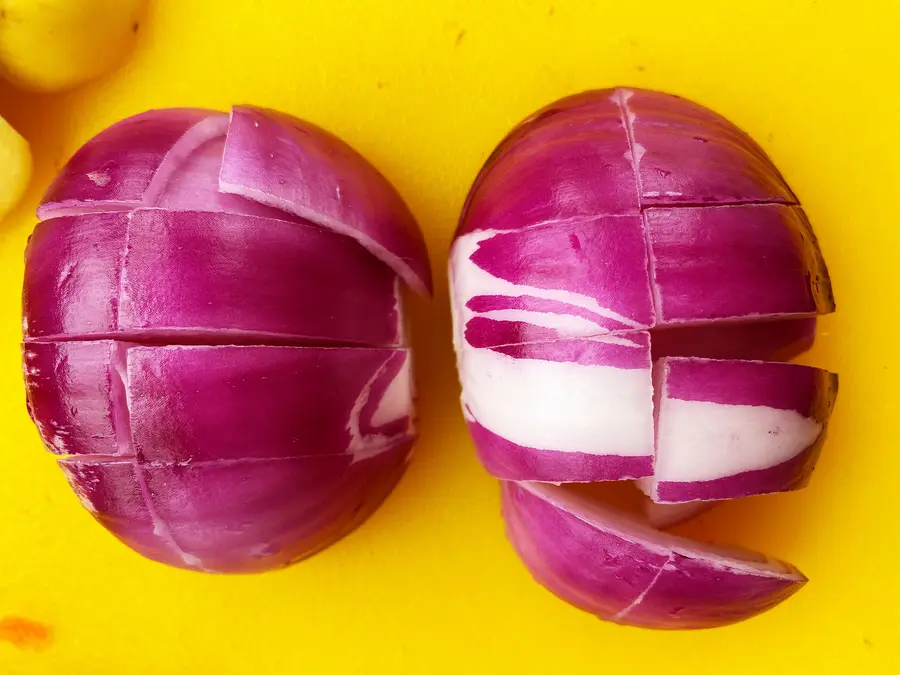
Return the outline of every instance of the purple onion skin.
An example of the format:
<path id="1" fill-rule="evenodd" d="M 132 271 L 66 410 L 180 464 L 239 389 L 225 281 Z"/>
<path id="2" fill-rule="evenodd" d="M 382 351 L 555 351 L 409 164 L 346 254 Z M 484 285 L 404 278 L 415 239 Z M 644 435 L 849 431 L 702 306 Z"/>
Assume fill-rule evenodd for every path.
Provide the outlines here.
<path id="1" fill-rule="evenodd" d="M 107 128 L 80 148 L 66 164 L 48 188 L 38 208 L 38 217 L 42 220 L 59 215 L 59 211 L 71 209 L 96 210 L 127 210 L 142 204 L 161 166 L 172 149 L 195 127 L 222 115 L 216 111 L 183 108 L 151 111 L 127 118 Z"/>
<path id="2" fill-rule="evenodd" d="M 526 484 L 504 482 L 502 488 L 503 510 L 511 543 L 536 580 L 562 599 L 605 620 L 632 626 L 662 629 L 692 629 L 713 628 L 749 619 L 783 602 L 807 581 L 794 567 L 750 553 L 735 555 L 735 551 L 700 545 L 658 531 L 600 505 L 587 503 L 557 487 L 528 488 Z M 756 568 L 748 569 L 747 561 L 755 561 Z"/>
<path id="3" fill-rule="evenodd" d="M 129 212 L 66 216 L 38 223 L 26 249 L 27 275 L 24 282 L 23 301 L 28 322 L 25 333 L 28 338 L 84 338 L 99 336 L 170 335 L 178 343 L 189 333 L 195 340 L 235 341 L 356 343 L 362 345 L 399 345 L 401 338 L 397 276 L 350 239 L 309 225 L 229 213 L 140 209 Z"/>
<path id="4" fill-rule="evenodd" d="M 88 511 L 117 538 L 147 558 L 186 569 L 218 573 L 255 573 L 287 566 L 325 549 L 363 523 L 386 498 L 404 472 L 412 443 L 409 439 L 377 455 L 354 464 L 349 454 L 186 464 L 143 464 L 134 460 L 87 462 L 75 457 L 59 461 L 68 480 Z"/>
<path id="5" fill-rule="evenodd" d="M 430 293 L 433 285 L 425 242 L 412 214 L 393 186 L 364 158 L 343 141 L 319 127 L 280 112 L 247 106 L 234 106 L 230 116 L 217 111 L 194 109 L 152 110 L 123 120 L 100 132 L 77 151 L 50 186 L 37 211 L 42 221 L 59 215 L 160 206 L 249 213 L 289 220 L 305 220 L 355 239 L 393 269 L 417 292 Z M 204 154 L 206 144 L 222 141 L 215 175 L 201 181 L 194 175 L 200 166 L 191 159 Z M 171 183 L 188 182 L 197 194 L 187 199 Z M 212 178 L 219 194 L 212 200 L 207 192 Z"/>
<path id="6" fill-rule="evenodd" d="M 145 557 L 176 567 L 213 573 L 253 573 L 284 567 L 325 549 L 364 522 L 389 494 L 405 470 L 416 435 L 410 351 L 405 347 L 400 282 L 404 278 L 418 291 L 430 292 L 431 280 L 423 239 L 409 210 L 392 186 L 356 152 L 322 129 L 272 111 L 241 107 L 232 114 L 190 109 L 151 111 L 119 122 L 90 140 L 74 155 L 50 187 L 38 211 L 40 221 L 28 243 L 23 298 L 23 362 L 29 414 L 84 506 L 112 534 Z M 260 163 L 259 150 L 284 150 L 276 163 Z M 256 189 L 279 185 L 277 205 Z"/>
<path id="7" fill-rule="evenodd" d="M 758 361 L 785 361 L 813 345 L 817 316 L 836 310 L 830 278 L 817 240 L 797 198 L 764 151 L 748 135 L 720 115 L 681 97 L 639 89 L 608 89 L 582 93 L 551 103 L 516 126 L 491 154 L 470 189 L 451 247 L 450 271 L 456 345 L 465 415 L 479 459 L 490 473 L 504 481 L 504 513 L 513 546 L 537 578 L 563 599 L 604 619 L 649 627 L 698 628 L 737 622 L 775 606 L 799 588 L 801 576 L 731 574 L 719 582 L 706 561 L 664 553 L 661 564 L 654 546 L 625 573 L 615 565 L 633 555 L 615 519 L 600 531 L 535 498 L 524 485 L 641 478 L 655 501 L 644 509 L 646 522 L 663 528 L 706 510 L 716 500 L 805 487 L 820 451 L 837 390 L 836 376 L 819 370 Z M 596 379 L 635 400 L 642 384 L 623 375 L 632 365 L 617 362 L 612 352 L 574 359 L 572 346 L 604 335 L 626 342 L 647 333 L 654 368 L 693 366 L 711 358 L 712 367 L 735 377 L 686 376 L 696 396 L 672 395 L 680 401 L 695 402 L 698 416 L 719 406 L 721 430 L 758 414 L 726 416 L 728 406 L 764 407 L 766 420 L 794 425 L 778 440 L 762 438 L 767 429 L 743 426 L 742 446 L 759 455 L 748 469 L 723 470 L 715 477 L 653 483 L 662 450 L 657 436 L 650 456 L 618 457 L 602 444 L 610 434 L 596 430 L 597 451 L 587 437 L 560 432 L 557 442 L 534 432 L 528 421 L 545 418 L 519 391 L 531 391 L 524 379 L 516 389 L 501 384 L 522 372 L 535 373 L 534 390 L 565 394 L 567 382 L 591 397 L 589 368 L 607 369 Z M 551 429 L 591 429 L 580 416 L 594 414 L 570 405 L 553 406 L 553 396 L 534 395 L 535 405 L 553 408 L 558 419 Z M 649 420 L 654 437 L 660 430 L 649 396 L 635 420 Z M 652 571 L 652 592 L 621 614 L 633 595 Z M 512 406 L 488 405 L 493 390 L 511 392 Z M 684 424 L 674 432 L 686 441 L 668 448 L 680 453 L 691 444 Z M 765 463 L 799 447 L 799 452 L 772 466 Z M 606 399 L 616 419 L 624 419 L 615 399 Z M 661 378 L 652 383 L 659 408 Z"/>
<path id="8" fill-rule="evenodd" d="M 430 293 L 432 289 L 431 272 L 424 240 L 412 214 L 400 196 L 387 180 L 346 143 L 310 123 L 274 111 L 237 105 L 232 112 L 220 181 L 221 190 L 278 208 L 357 239 L 367 249 L 392 267 L 410 287 L 422 293 Z"/>
<path id="9" fill-rule="evenodd" d="M 776 204 L 756 205 L 667 209 L 654 207 L 644 213 L 653 259 L 653 274 L 658 300 L 659 324 L 672 324 L 762 316 L 773 317 L 810 316 L 834 310 L 829 277 L 810 226 L 800 207 Z"/>
<path id="10" fill-rule="evenodd" d="M 553 451 L 520 446 L 490 431 L 476 421 L 467 421 L 468 430 L 476 449 L 477 456 L 484 467 L 492 476 L 503 476 L 505 480 L 532 480 L 552 482 L 576 482 L 635 479 L 652 475 L 653 458 L 649 456 L 630 456 Z"/>

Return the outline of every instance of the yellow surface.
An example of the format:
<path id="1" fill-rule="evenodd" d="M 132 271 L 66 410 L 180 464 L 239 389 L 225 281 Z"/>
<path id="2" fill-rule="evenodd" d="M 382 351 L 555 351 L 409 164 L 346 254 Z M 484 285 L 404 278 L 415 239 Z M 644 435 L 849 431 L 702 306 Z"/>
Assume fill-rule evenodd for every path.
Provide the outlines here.
<path id="1" fill-rule="evenodd" d="M 888 674 L 900 672 L 900 585 L 896 493 L 900 458 L 895 427 L 900 408 L 896 274 L 900 257 L 894 193 L 900 182 L 900 89 L 895 85 L 900 4 L 887 0 L 565 2 L 561 0 L 299 1 L 161 0 L 153 4 L 134 59 L 119 73 L 67 96 L 42 98 L 0 87 L 0 111 L 30 139 L 36 156 L 36 177 L 26 201 L 0 228 L 0 413 L 3 425 L 0 483 L 0 674 L 57 674 L 530 673 Z M 617 84 L 645 85 L 684 94 L 714 107 L 744 127 L 769 151 L 807 207 L 831 269 L 839 306 L 809 360 L 841 372 L 841 391 L 829 441 L 811 488 L 799 493 L 724 505 L 706 519 L 704 532 L 794 561 L 812 580 L 790 601 L 755 621 L 711 632 L 661 634 L 607 625 L 562 603 L 531 581 L 503 538 L 496 485 L 477 466 L 457 410 L 443 259 L 468 185 L 493 146 L 513 123 L 544 103 L 580 89 Z M 22 253 L 38 195 L 65 158 L 89 136 L 120 117 L 152 107 L 183 105 L 225 107 L 236 101 L 276 107 L 326 126 L 356 146 L 395 182 L 424 226 L 438 275 L 437 301 L 414 306 L 423 434 L 416 460 L 395 494 L 363 528 L 327 552 L 288 570 L 256 577 L 226 578 L 176 571 L 145 561 L 114 541 L 80 506 L 38 441 L 25 413 L 17 344 Z M 46 638 L 12 627 L 2 617 L 28 618 L 50 628 Z"/>
<path id="2" fill-rule="evenodd" d="M 0 221 L 17 204 L 28 187 L 32 173 L 32 159 L 28 142 L 0 115 Z"/>

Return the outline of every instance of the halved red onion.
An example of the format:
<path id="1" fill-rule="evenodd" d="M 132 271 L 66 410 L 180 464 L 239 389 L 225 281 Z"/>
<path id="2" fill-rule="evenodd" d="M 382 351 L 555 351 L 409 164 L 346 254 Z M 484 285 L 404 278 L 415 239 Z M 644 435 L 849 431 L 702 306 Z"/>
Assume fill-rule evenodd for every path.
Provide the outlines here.
<path id="1" fill-rule="evenodd" d="M 649 529 L 636 534 L 612 512 L 558 508 L 556 490 L 537 484 L 640 478 L 653 500 L 638 507 L 645 521 L 660 529 L 697 515 L 717 500 L 799 488 L 806 484 L 816 461 L 836 392 L 836 377 L 818 369 L 768 362 L 790 359 L 813 345 L 817 315 L 834 311 L 830 280 L 817 240 L 794 194 L 761 148 L 748 135 L 717 114 L 687 100 L 652 91 L 619 89 L 581 93 L 551 104 L 516 126 L 491 155 L 470 190 L 450 253 L 451 295 L 463 409 L 478 456 L 489 473 L 508 482 L 503 489 L 510 536 L 531 571 L 563 598 L 604 618 L 637 625 L 699 627 L 738 621 L 773 605 L 797 589 L 801 575 L 778 565 L 749 569 L 738 559 L 721 560 Z M 645 379 L 654 361 L 655 382 Z"/>
<path id="2" fill-rule="evenodd" d="M 619 512 L 560 487 L 546 484 L 503 482 L 503 510 L 511 543 L 536 580 L 562 599 L 605 620 L 636 626 L 669 629 L 696 629 L 716 627 L 743 621 L 774 607 L 805 585 L 807 578 L 789 564 L 748 551 L 696 542 L 656 530 Z"/>
<path id="3" fill-rule="evenodd" d="M 796 364 L 743 361 L 724 361 L 689 358 L 664 358 L 654 364 L 654 383 L 656 395 L 656 459 L 652 477 L 645 480 L 645 488 L 654 501 L 663 503 L 727 499 L 803 488 L 808 482 L 819 453 L 826 423 L 834 404 L 837 392 L 837 377 L 826 371 Z"/>
<path id="4" fill-rule="evenodd" d="M 391 491 L 404 470 L 416 433 L 410 354 L 405 345 L 398 271 L 420 291 L 430 286 L 427 255 L 411 214 L 393 188 L 365 160 L 328 133 L 277 113 L 242 107 L 234 119 L 220 112 L 184 109 L 151 111 L 111 126 L 77 152 L 48 191 L 27 249 L 23 304 L 23 360 L 29 413 L 87 509 L 114 535 L 145 556 L 175 566 L 210 572 L 256 572 L 286 565 L 324 549 L 365 520 Z M 229 192 L 220 174 L 256 181 L 270 180 L 325 214 L 291 212 Z M 296 170 L 249 153 L 256 147 L 272 151 L 289 140 L 286 127 L 303 132 L 285 152 Z M 241 125 L 251 113 L 259 124 Z"/>

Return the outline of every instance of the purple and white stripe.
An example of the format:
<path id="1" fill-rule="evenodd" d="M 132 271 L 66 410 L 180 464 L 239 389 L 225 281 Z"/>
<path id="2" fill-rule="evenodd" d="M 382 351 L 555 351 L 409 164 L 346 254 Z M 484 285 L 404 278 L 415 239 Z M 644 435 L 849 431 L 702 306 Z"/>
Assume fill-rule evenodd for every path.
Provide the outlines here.
<path id="1" fill-rule="evenodd" d="M 817 315 L 835 311 L 830 279 L 816 238 L 796 198 L 763 150 L 745 133 L 720 116 L 692 102 L 658 92 L 618 89 L 586 92 L 552 103 L 515 127 L 489 158 L 470 190 L 450 253 L 454 337 L 466 420 L 481 464 L 503 482 L 503 506 L 509 540 L 537 580 L 569 603 L 609 621 L 658 628 L 707 628 L 741 621 L 776 606 L 805 584 L 805 577 L 788 564 L 677 539 L 647 526 L 665 527 L 702 512 L 718 500 L 801 488 L 809 481 L 838 389 L 836 376 L 819 369 L 776 362 L 806 351 L 814 340 Z M 651 497 L 641 504 L 642 525 L 561 484 L 635 478 Z"/>
<path id="2" fill-rule="evenodd" d="M 837 389 L 837 376 L 819 369 L 795 364 L 740 361 L 719 361 L 690 358 L 664 358 L 654 365 L 655 390 L 657 395 L 656 458 L 654 474 L 644 483 L 649 495 L 657 502 L 677 502 L 736 498 L 802 488 L 807 484 L 818 457 L 826 423 L 834 405 Z"/>
<path id="3" fill-rule="evenodd" d="M 653 445 L 652 389 L 649 334 L 643 333 L 624 334 L 480 348 L 465 347 L 459 354 L 459 370 L 463 389 L 462 404 L 482 461 L 493 475 L 510 480 L 587 481 L 633 478 L 649 475 L 652 469 Z"/>

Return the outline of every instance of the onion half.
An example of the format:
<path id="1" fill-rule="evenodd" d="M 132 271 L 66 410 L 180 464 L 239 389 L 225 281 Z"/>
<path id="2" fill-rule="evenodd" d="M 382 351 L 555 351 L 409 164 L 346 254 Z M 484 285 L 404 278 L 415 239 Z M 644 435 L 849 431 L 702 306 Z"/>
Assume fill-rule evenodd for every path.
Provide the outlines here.
<path id="1" fill-rule="evenodd" d="M 207 572 L 257 572 L 284 566 L 320 551 L 359 525 L 377 508 L 403 474 L 416 434 L 411 354 L 406 345 L 400 282 L 430 293 L 431 277 L 423 239 L 410 212 L 390 183 L 354 150 L 323 130 L 280 113 L 243 106 L 228 113 L 193 109 L 154 110 L 123 120 L 97 135 L 76 152 L 47 191 L 27 249 L 23 301 L 23 364 L 29 413 L 82 503 L 114 535 L 144 556 L 175 566 Z"/>
<path id="2" fill-rule="evenodd" d="M 470 190 L 449 255 L 455 343 L 462 392 L 462 408 L 480 461 L 502 483 L 509 539 L 537 579 L 565 600 L 609 620 L 641 626 L 703 628 L 746 619 L 783 601 L 806 581 L 793 567 L 752 554 L 732 555 L 668 536 L 658 530 L 699 514 L 719 500 L 798 489 L 809 483 L 837 394 L 837 376 L 820 369 L 782 363 L 812 346 L 817 316 L 835 310 L 829 274 L 817 240 L 796 197 L 762 149 L 748 135 L 717 114 L 685 99 L 635 88 L 584 92 L 551 104 L 517 125 L 490 156 Z M 561 484 L 634 479 L 646 491 L 641 524 Z"/>

